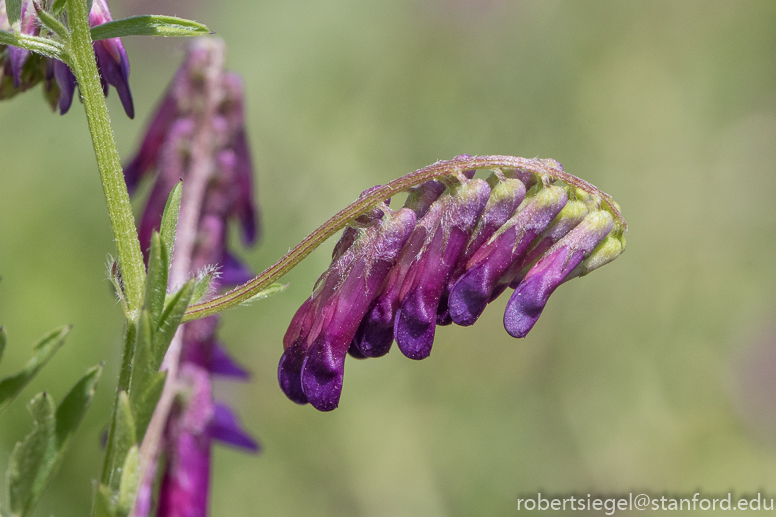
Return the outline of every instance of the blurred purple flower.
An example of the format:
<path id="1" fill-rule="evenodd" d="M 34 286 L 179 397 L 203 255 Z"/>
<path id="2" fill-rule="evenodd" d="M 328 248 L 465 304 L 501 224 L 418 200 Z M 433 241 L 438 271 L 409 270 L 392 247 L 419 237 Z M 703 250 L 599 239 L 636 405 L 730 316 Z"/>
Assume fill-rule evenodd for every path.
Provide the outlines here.
<path id="1" fill-rule="evenodd" d="M 253 276 L 227 249 L 229 221 L 234 220 L 241 224 L 244 242 L 254 243 L 258 232 L 257 211 L 253 196 L 253 170 L 245 132 L 242 82 L 237 75 L 223 70 L 224 45 L 215 41 L 202 42 L 193 45 L 175 76 L 149 126 L 138 153 L 125 170 L 128 185 L 133 189 L 143 176 L 156 172 L 155 182 L 140 222 L 139 235 L 144 252 L 149 246 L 153 231 L 158 230 L 169 193 L 179 181 L 183 181 L 181 219 L 173 257 L 173 272 L 181 262 L 191 275 L 217 267 L 220 271 L 211 284 L 214 289 L 243 282 Z M 166 517 L 193 517 L 207 515 L 210 472 L 210 444 L 215 440 L 252 452 L 259 451 L 259 443 L 243 430 L 236 415 L 225 404 L 213 402 L 211 381 L 213 375 L 235 380 L 246 380 L 250 375 L 215 338 L 219 317 L 213 316 L 183 324 L 179 380 L 185 395 L 170 417 L 167 428 L 167 461 L 159 497 L 159 515 Z M 184 213 L 193 214 L 190 228 L 184 225 Z"/>
<path id="2" fill-rule="evenodd" d="M 403 211 L 414 215 L 418 224 L 406 225 L 406 236 L 394 242 L 381 267 L 367 274 L 365 265 L 376 258 L 351 252 L 388 234 L 382 212 L 366 230 L 358 225 L 347 227 L 336 246 L 331 267 L 319 278 L 313 293 L 297 311 L 284 338 L 284 353 L 279 364 L 279 383 L 292 401 L 302 404 L 309 402 L 317 409 L 327 411 L 336 408 L 340 397 L 346 352 L 357 359 L 386 355 L 395 339 L 404 356 L 421 360 L 430 354 L 437 324 L 473 325 L 488 304 L 511 284 L 518 286 L 507 307 L 504 326 L 512 336 L 524 337 L 538 318 L 551 293 L 564 281 L 583 275 L 616 258 L 624 249 L 623 228 L 614 228 L 612 215 L 601 207 L 601 199 L 544 175 L 515 170 L 498 171 L 487 180 L 473 179 L 474 170 L 463 176 L 428 182 L 410 190 Z"/>
<path id="3" fill-rule="evenodd" d="M 5 49 L 0 45 L 0 99 L 9 98 L 34 86 L 41 81 L 45 81 L 44 94 L 53 109 L 59 108 L 61 115 L 69 111 L 77 82 L 69 67 L 63 62 L 33 54 L 28 50 L 10 46 Z M 127 116 L 134 119 L 134 106 L 128 80 L 130 71 L 128 58 L 120 38 L 113 38 L 93 42 L 100 79 L 106 96 L 110 85 L 115 87 Z M 37 21 L 33 0 L 22 0 L 20 27 L 22 33 L 30 35 L 38 35 L 41 27 Z M 106 0 L 94 0 L 89 16 L 89 22 L 91 27 L 103 24 L 112 20 Z M 5 0 L 0 0 L 0 30 L 11 30 L 5 10 Z"/>

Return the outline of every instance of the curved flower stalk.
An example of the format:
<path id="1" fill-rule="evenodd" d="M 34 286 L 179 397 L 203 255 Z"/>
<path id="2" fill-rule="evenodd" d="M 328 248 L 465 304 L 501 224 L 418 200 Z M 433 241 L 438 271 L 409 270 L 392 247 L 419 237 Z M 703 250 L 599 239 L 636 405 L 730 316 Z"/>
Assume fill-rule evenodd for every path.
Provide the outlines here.
<path id="1" fill-rule="evenodd" d="M 70 109 L 77 82 L 75 77 L 67 64 L 59 60 L 31 53 L 30 50 L 9 45 L 0 47 L 0 100 L 10 98 L 31 88 L 42 81 L 44 96 L 53 110 L 59 109 L 61 114 L 67 113 Z M 128 80 L 130 71 L 128 58 L 120 38 L 111 38 L 94 42 L 93 46 L 104 95 L 108 96 L 108 85 L 112 86 L 116 89 L 125 112 L 129 118 L 134 118 L 134 106 Z M 22 0 L 21 7 L 20 32 L 26 35 L 38 36 L 41 31 L 41 25 L 36 13 L 36 7 L 33 0 Z M 89 25 L 93 27 L 113 21 L 106 0 L 94 0 L 89 15 Z M 12 30 L 6 12 L 5 0 L 0 0 L 0 30 Z"/>
<path id="2" fill-rule="evenodd" d="M 586 274 L 616 258 L 624 250 L 626 225 L 612 198 L 587 183 L 564 172 L 560 164 L 551 160 L 533 161 L 532 167 L 496 167 L 487 181 L 473 177 L 474 171 L 464 167 L 478 164 L 478 159 L 463 155 L 447 163 L 450 174 L 422 176 L 423 169 L 404 178 L 432 179 L 411 189 L 404 207 L 393 213 L 387 202 L 348 223 L 335 249 L 330 267 L 319 279 L 313 293 L 297 311 L 284 338 L 284 352 L 277 371 L 281 388 L 292 401 L 324 411 L 336 409 L 341 393 L 346 351 L 356 358 L 377 357 L 387 354 L 394 339 L 403 354 L 412 359 L 424 359 L 431 353 L 436 325 L 453 323 L 466 326 L 475 323 L 488 304 L 509 287 L 514 289 L 504 314 L 504 327 L 513 337 L 525 337 L 537 321 L 553 291 L 563 282 Z M 353 206 L 386 188 L 376 187 L 365 192 Z"/>
<path id="3" fill-rule="evenodd" d="M 125 170 L 128 185 L 135 186 L 144 175 L 156 170 L 155 183 L 141 220 L 139 233 L 142 248 L 147 251 L 153 231 L 158 231 L 169 193 L 182 178 L 183 184 L 181 211 L 171 273 L 171 284 L 180 284 L 193 274 L 212 276 L 211 289 L 243 283 L 253 275 L 227 251 L 228 224 L 233 218 L 241 222 L 245 243 L 254 243 L 257 233 L 257 212 L 252 193 L 253 171 L 245 134 L 242 84 L 238 75 L 223 70 L 224 45 L 215 39 L 193 44 L 155 113 L 136 156 Z M 211 378 L 215 375 L 238 380 L 248 379 L 249 373 L 233 359 L 216 338 L 217 315 L 183 325 L 177 357 L 167 356 L 168 376 L 173 375 L 177 396 L 166 424 L 165 439 L 166 463 L 159 495 L 159 517 L 190 517 L 207 515 L 211 443 L 215 440 L 253 452 L 258 451 L 259 445 L 239 424 L 239 420 L 227 405 L 213 401 Z M 148 508 L 147 492 L 141 483 L 138 506 Z"/>

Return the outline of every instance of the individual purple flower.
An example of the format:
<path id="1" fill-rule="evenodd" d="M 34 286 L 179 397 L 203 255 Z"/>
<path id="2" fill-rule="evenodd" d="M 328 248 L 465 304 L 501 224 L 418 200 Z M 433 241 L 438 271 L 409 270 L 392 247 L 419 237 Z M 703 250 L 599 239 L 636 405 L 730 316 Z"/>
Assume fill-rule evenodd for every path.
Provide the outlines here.
<path id="1" fill-rule="evenodd" d="M 504 317 L 504 326 L 508 333 L 514 337 L 525 337 L 539 318 L 550 296 L 559 285 L 567 280 L 576 267 L 582 263 L 613 229 L 613 218 L 607 211 L 597 210 L 588 214 L 584 220 L 548 250 L 521 281 L 508 301 Z"/>
<path id="2" fill-rule="evenodd" d="M 119 37 L 95 41 L 93 45 L 104 92 L 107 97 L 109 84 L 116 89 L 125 112 L 130 119 L 134 118 L 134 108 L 133 101 L 129 86 L 129 76 L 130 70 L 128 58 L 120 38 Z M 111 15 L 106 0 L 93 0 L 92 6 L 89 16 L 89 25 L 93 27 L 112 21 Z"/>
<path id="3" fill-rule="evenodd" d="M 464 250 L 478 219 L 488 200 L 490 188 L 484 180 L 474 179 L 461 184 L 438 200 L 426 216 L 418 224 L 427 228 L 423 249 L 413 257 L 399 295 L 400 303 L 395 317 L 394 334 L 397 344 L 404 355 L 413 359 L 423 359 L 430 354 L 434 339 L 439 302 L 447 280 L 460 255 Z"/>
<path id="4" fill-rule="evenodd" d="M 562 187 L 552 185 L 547 187 L 541 186 L 524 200 L 523 204 L 514 215 L 488 241 L 477 250 L 469 261 L 465 271 L 451 289 L 448 303 L 451 318 L 456 324 L 465 326 L 472 325 L 480 316 L 491 299 L 493 291 L 499 280 L 514 263 L 522 259 L 538 235 L 542 233 L 565 205 L 567 201 L 567 194 Z"/>
<path id="5" fill-rule="evenodd" d="M 349 246 L 340 246 L 330 267 L 319 280 L 312 296 L 297 312 L 284 340 L 285 352 L 281 359 L 278 371 L 279 382 L 287 396 L 298 403 L 308 402 L 318 410 L 328 411 L 337 407 L 341 393 L 345 358 L 360 322 L 380 288 L 415 226 L 416 217 L 413 211 L 405 208 L 393 213 L 385 206 L 354 235 L 352 231 L 342 235 Z"/>
<path id="6" fill-rule="evenodd" d="M 22 70 L 28 58 L 31 54 L 29 50 L 13 46 L 9 46 L 8 50 L 11 70 L 12 72 L 14 87 L 19 88 L 22 80 Z M 23 34 L 36 36 L 39 32 L 39 28 L 35 23 L 35 11 L 32 0 L 27 0 L 21 3 L 20 32 Z"/>

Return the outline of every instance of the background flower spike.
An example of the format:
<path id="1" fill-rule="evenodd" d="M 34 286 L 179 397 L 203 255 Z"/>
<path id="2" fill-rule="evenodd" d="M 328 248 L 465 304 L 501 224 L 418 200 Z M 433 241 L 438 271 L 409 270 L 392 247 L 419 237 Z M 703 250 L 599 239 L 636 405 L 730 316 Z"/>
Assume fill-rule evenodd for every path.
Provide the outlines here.
<path id="1" fill-rule="evenodd" d="M 509 334 L 518 338 L 525 337 L 539 318 L 551 294 L 598 245 L 613 228 L 613 220 L 612 215 L 602 209 L 589 213 L 582 222 L 552 247 L 531 269 L 515 290 L 507 304 L 504 316 L 504 326 Z"/>

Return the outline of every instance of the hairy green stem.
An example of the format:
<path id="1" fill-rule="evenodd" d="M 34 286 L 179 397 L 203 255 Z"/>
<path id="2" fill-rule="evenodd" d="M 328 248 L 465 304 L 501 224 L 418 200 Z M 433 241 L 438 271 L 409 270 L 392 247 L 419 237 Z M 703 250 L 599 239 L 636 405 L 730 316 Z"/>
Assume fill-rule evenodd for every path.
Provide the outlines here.
<path id="1" fill-rule="evenodd" d="M 96 64 L 88 19 L 86 0 L 67 0 L 68 19 L 71 31 L 70 41 L 66 45 L 71 68 L 76 77 L 82 97 L 107 204 L 110 220 L 116 243 L 128 308 L 131 315 L 136 315 L 143 304 L 145 277 L 145 270 L 137 232 L 128 194 Z"/>
<path id="2" fill-rule="evenodd" d="M 273 265 L 248 282 L 223 295 L 208 301 L 191 306 L 186 312 L 183 322 L 212 315 L 245 302 L 286 274 L 320 245 L 355 218 L 387 199 L 412 187 L 432 179 L 457 174 L 470 169 L 516 169 L 526 171 L 560 180 L 597 196 L 608 206 L 614 216 L 617 226 L 623 231 L 627 229 L 627 225 L 618 208 L 610 196 L 589 183 L 558 168 L 552 160 L 531 159 L 509 156 L 492 155 L 475 157 L 458 157 L 452 160 L 440 161 L 411 173 L 373 190 L 369 194 L 358 199 L 329 219 Z"/>

